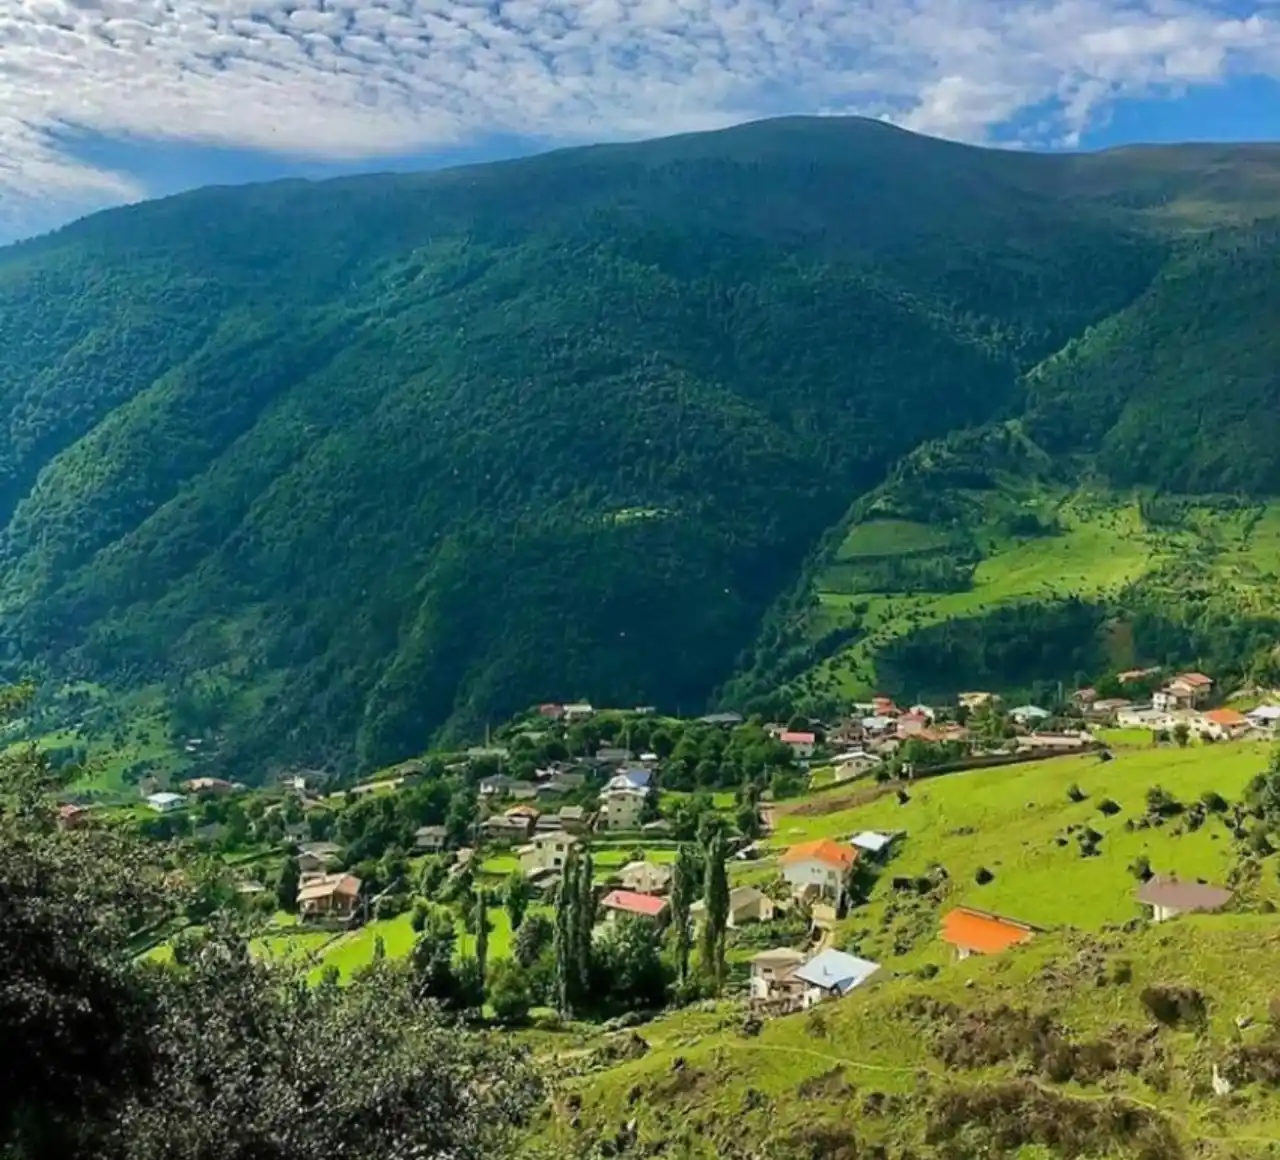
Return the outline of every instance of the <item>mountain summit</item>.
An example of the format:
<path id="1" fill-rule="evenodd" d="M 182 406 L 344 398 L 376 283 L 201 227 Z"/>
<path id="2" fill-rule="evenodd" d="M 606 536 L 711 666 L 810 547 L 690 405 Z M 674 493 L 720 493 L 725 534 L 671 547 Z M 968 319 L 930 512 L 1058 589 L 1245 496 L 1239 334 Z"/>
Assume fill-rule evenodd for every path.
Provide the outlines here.
<path id="1" fill-rule="evenodd" d="M 204 700 L 241 764 L 340 759 L 377 767 L 541 698 L 694 709 L 747 662 L 765 620 L 859 498 L 885 485 L 901 460 L 956 432 L 1012 423 L 1053 464 L 1080 463 L 1114 487 L 1268 495 L 1280 486 L 1280 148 L 1195 146 L 1048 156 L 967 148 L 861 120 L 789 119 L 633 145 L 595 147 L 437 173 L 212 189 L 105 213 L 0 253 L 0 625 L 11 669 Z"/>

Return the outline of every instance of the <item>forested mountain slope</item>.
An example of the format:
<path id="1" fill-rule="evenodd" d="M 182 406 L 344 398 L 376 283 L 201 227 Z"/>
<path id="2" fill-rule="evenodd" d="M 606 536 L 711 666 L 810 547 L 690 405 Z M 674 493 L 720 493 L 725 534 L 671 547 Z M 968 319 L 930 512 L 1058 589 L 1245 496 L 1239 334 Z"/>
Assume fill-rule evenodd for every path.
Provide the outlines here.
<path id="1" fill-rule="evenodd" d="M 1272 488 L 1275 443 L 1246 416 L 1278 394 L 1257 336 L 1276 315 L 1273 226 L 1280 152 L 1252 149 L 1051 157 L 974 150 L 855 120 L 787 120 L 631 146 L 599 147 L 441 173 L 212 190 L 107 213 L 0 254 L 0 613 L 8 665 L 113 685 L 219 686 L 227 757 L 238 765 L 351 758 L 380 765 L 542 697 L 694 708 L 729 674 L 769 608 L 851 503 L 922 442 L 1026 411 L 1037 438 L 1058 432 L 1062 454 L 1089 446 L 1109 469 L 1179 485 Z M 1138 445 L 1149 423 L 1199 448 L 1192 458 Z M 1224 261 L 1208 312 L 1186 319 L 1204 304 L 1202 263 Z M 1212 444 L 1244 431 L 1250 436 L 1248 468 Z M 1233 351 L 1230 383 L 1221 387 L 1221 348 Z"/>

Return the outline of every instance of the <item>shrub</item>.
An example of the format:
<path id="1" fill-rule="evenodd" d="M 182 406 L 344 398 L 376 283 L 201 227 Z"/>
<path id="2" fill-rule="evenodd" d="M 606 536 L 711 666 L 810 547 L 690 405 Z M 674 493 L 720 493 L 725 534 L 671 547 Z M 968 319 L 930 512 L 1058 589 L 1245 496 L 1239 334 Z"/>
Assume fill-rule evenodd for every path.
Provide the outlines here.
<path id="1" fill-rule="evenodd" d="M 1250 832 L 1248 840 L 1250 850 L 1255 854 L 1261 857 L 1266 857 L 1274 852 L 1274 847 L 1271 842 L 1267 828 L 1262 825 L 1256 825 Z"/>
<path id="2" fill-rule="evenodd" d="M 1162 787 L 1157 784 L 1148 789 L 1146 796 L 1146 802 L 1147 812 L 1158 817 L 1167 817 L 1174 816 L 1182 811 L 1182 805 L 1175 797 Z"/>
<path id="3" fill-rule="evenodd" d="M 984 866 L 979 866 L 975 872 L 974 878 L 977 885 L 982 886 L 987 884 L 994 880 L 995 876 L 993 872 Z"/>
<path id="4" fill-rule="evenodd" d="M 532 996 L 526 972 L 511 958 L 497 961 L 490 970 L 487 991 L 487 998 L 498 1021 L 508 1025 L 523 1023 L 527 1018 L 532 1002 Z"/>
<path id="5" fill-rule="evenodd" d="M 1130 873 L 1139 881 L 1146 882 L 1154 875 L 1149 858 L 1146 854 L 1139 854 L 1128 868 Z"/>
<path id="6" fill-rule="evenodd" d="M 1195 988 L 1179 985 L 1151 985 L 1144 988 L 1139 998 L 1142 1004 L 1157 1022 L 1172 1027 L 1202 1028 L 1207 1022 L 1207 1006 L 1203 995 Z"/>
<path id="7" fill-rule="evenodd" d="M 1067 797 L 1073 802 L 1078 803 L 1084 801 L 1087 796 L 1085 792 L 1076 783 L 1072 783 L 1067 790 Z"/>
<path id="8" fill-rule="evenodd" d="M 815 1007 L 810 1009 L 805 1022 L 806 1033 L 812 1038 L 826 1038 L 828 1031 L 828 1023 L 825 1015 L 819 1008 Z"/>
<path id="9" fill-rule="evenodd" d="M 1077 836 L 1082 857 L 1088 857 L 1095 856 L 1098 852 L 1098 847 L 1104 836 L 1087 825 Z"/>
<path id="10" fill-rule="evenodd" d="M 1133 975 L 1132 963 L 1126 959 L 1118 959 L 1112 964 L 1110 975 L 1112 982 L 1118 985 L 1124 985 L 1132 981 Z"/>
<path id="11" fill-rule="evenodd" d="M 1203 792 L 1200 800 L 1203 805 L 1209 812 L 1216 813 L 1225 813 L 1229 807 L 1228 803 L 1222 795 L 1215 791 L 1211 790 Z"/>
<path id="12" fill-rule="evenodd" d="M 1114 799 L 1106 798 L 1099 803 L 1098 808 L 1101 813 L 1105 816 L 1113 816 L 1121 812 L 1121 807 Z"/>

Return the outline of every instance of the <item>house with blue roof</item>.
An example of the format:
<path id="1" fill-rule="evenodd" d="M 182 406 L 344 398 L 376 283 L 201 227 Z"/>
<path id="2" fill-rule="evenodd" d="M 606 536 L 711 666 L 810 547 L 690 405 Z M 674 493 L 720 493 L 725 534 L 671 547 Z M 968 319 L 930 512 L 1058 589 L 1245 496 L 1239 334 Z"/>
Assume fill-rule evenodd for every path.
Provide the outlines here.
<path id="1" fill-rule="evenodd" d="M 606 791 L 622 789 L 639 790 L 648 790 L 652 784 L 653 770 L 641 768 L 633 768 L 621 771 L 610 780 L 605 787 Z"/>
<path id="2" fill-rule="evenodd" d="M 789 978 L 804 984 L 803 1006 L 807 1008 L 830 998 L 841 998 L 857 987 L 866 984 L 880 969 L 880 964 L 863 959 L 829 947 L 794 970 Z"/>

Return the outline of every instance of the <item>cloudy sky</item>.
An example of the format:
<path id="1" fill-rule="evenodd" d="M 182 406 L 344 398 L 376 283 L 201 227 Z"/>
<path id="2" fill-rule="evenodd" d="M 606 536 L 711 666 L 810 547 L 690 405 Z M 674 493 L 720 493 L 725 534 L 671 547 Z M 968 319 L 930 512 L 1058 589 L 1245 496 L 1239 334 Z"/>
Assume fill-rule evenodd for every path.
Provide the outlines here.
<path id="1" fill-rule="evenodd" d="M 1089 147 L 1140 140 L 1280 138 L 1280 0 L 0 0 L 0 239 L 30 233 L 90 209 L 200 184 L 438 164 L 517 154 L 552 145 L 697 130 L 780 113 L 858 113 L 954 139 L 1053 148 Z"/>

